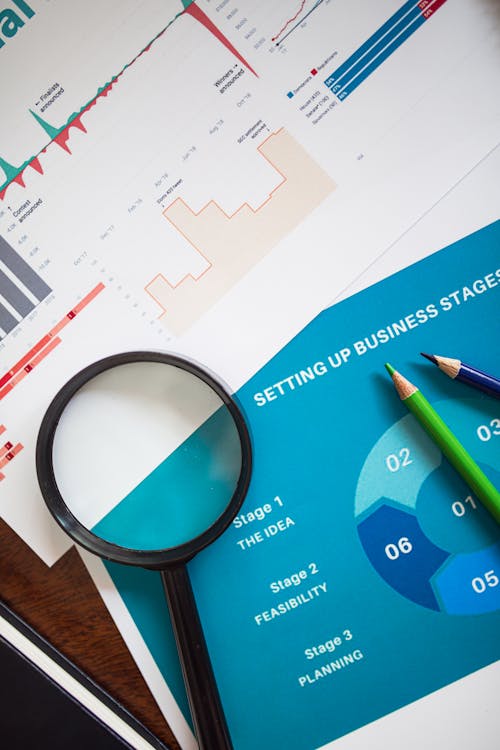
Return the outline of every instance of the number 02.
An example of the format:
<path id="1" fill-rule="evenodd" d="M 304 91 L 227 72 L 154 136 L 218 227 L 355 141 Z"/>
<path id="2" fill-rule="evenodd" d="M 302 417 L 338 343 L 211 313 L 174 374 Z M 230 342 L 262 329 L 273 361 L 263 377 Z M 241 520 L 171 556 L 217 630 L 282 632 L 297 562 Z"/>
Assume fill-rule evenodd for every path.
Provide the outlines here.
<path id="1" fill-rule="evenodd" d="M 399 471 L 403 467 L 409 466 L 412 462 L 410 458 L 410 449 L 404 447 L 399 450 L 398 454 L 393 453 L 388 455 L 385 460 L 386 465 L 389 471 L 393 473 Z"/>

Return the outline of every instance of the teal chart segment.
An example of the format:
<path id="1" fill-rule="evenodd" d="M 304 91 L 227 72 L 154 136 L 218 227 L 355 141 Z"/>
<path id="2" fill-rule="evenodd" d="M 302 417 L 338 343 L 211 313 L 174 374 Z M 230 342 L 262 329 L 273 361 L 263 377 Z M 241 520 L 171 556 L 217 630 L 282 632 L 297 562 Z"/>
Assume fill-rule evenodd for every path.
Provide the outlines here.
<path id="1" fill-rule="evenodd" d="M 373 567 L 389 585 L 412 601 L 435 610 L 460 615 L 477 614 L 500 610 L 500 587 L 497 574 L 500 569 L 500 544 L 497 524 L 441 454 L 411 415 L 407 415 L 387 430 L 371 451 L 362 469 L 356 493 L 358 531 L 362 545 Z M 484 416 L 484 399 L 467 398 L 438 402 L 435 407 L 453 431 L 464 433 L 463 445 L 479 461 L 484 460 L 483 468 L 500 487 L 500 452 L 496 443 L 496 430 L 500 435 L 500 425 Z"/>
<path id="2" fill-rule="evenodd" d="M 500 303 L 499 221 L 323 312 L 272 359 L 237 394 L 251 426 L 255 463 L 249 495 L 230 530 L 188 564 L 194 591 L 235 750 L 286 746 L 290 750 L 313 750 L 500 659 L 500 535 L 497 527 L 398 400 L 383 364 L 389 361 L 417 384 L 493 481 L 500 485 L 500 402 L 452 381 L 419 356 L 420 350 L 457 357 L 493 374 L 500 374 L 500 353 L 497 346 Z M 155 616 L 163 622 L 166 610 L 160 591 L 154 604 L 141 602 L 139 572 L 109 570 L 175 695 L 181 694 L 176 662 L 170 663 L 164 629 L 160 637 L 151 624 Z"/>

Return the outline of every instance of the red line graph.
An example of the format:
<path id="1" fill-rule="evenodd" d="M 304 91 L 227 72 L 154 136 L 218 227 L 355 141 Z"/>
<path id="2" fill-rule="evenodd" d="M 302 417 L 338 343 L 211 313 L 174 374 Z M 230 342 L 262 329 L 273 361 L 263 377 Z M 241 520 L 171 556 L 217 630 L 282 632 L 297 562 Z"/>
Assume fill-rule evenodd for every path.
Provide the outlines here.
<path id="1" fill-rule="evenodd" d="M 305 4 L 306 0 L 302 0 L 300 7 L 294 16 L 288 20 L 276 35 L 272 37 L 271 41 L 275 41 L 282 35 L 289 25 L 295 21 L 304 9 Z"/>
<path id="2" fill-rule="evenodd" d="M 252 68 L 248 62 L 231 43 L 228 39 L 209 18 L 199 6 L 193 1 L 183 12 L 191 16 L 203 26 L 224 46 L 234 55 L 235 55 L 242 65 L 248 69 L 254 75 L 258 77 L 256 71 Z"/>
<path id="3" fill-rule="evenodd" d="M 25 189 L 24 173 L 30 168 L 43 175 L 43 167 L 40 159 L 46 152 L 48 148 L 54 144 L 71 154 L 68 144 L 71 135 L 70 130 L 75 128 L 87 134 L 86 128 L 81 118 L 100 101 L 108 96 L 127 70 L 141 58 L 144 54 L 148 53 L 157 40 L 167 32 L 171 25 L 170 23 L 141 51 L 117 74 L 76 114 L 72 117 L 56 136 L 52 138 L 40 152 L 33 156 L 11 177 L 6 173 L 6 182 L 2 181 L 2 168 L 0 168 L 0 201 L 4 201 L 7 190 L 14 183 Z M 258 77 L 256 72 L 242 55 L 194 1 L 177 16 L 189 16 L 205 28 L 208 32 L 246 67 L 254 76 Z M 9 165 L 15 173 L 17 169 Z"/>

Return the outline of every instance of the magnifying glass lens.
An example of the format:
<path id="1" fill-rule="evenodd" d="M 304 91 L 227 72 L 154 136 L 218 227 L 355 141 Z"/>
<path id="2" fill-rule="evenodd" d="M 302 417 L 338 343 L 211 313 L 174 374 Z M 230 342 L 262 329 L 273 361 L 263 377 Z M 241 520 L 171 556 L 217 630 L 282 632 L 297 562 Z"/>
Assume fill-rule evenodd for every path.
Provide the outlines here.
<path id="1" fill-rule="evenodd" d="M 55 432 L 52 455 L 56 483 L 68 509 L 82 526 L 105 541 L 136 551 L 166 550 L 189 542 L 210 528 L 227 508 L 235 493 L 242 466 L 242 447 L 234 419 L 222 399 L 202 380 L 184 369 L 165 363 L 142 361 L 119 365 L 98 374 L 75 393 L 64 409 Z"/>

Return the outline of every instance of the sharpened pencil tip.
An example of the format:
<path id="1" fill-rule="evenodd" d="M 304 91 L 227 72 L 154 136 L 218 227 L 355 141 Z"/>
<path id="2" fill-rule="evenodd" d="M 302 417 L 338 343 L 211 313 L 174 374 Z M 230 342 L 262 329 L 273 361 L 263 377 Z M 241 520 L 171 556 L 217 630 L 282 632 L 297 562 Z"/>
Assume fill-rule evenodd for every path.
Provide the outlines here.
<path id="1" fill-rule="evenodd" d="M 420 351 L 421 356 L 422 356 L 435 364 L 437 364 L 436 356 L 421 352 Z"/>
<path id="2" fill-rule="evenodd" d="M 385 367 L 391 378 L 395 371 L 395 368 L 391 365 L 389 363 L 385 363 Z"/>

